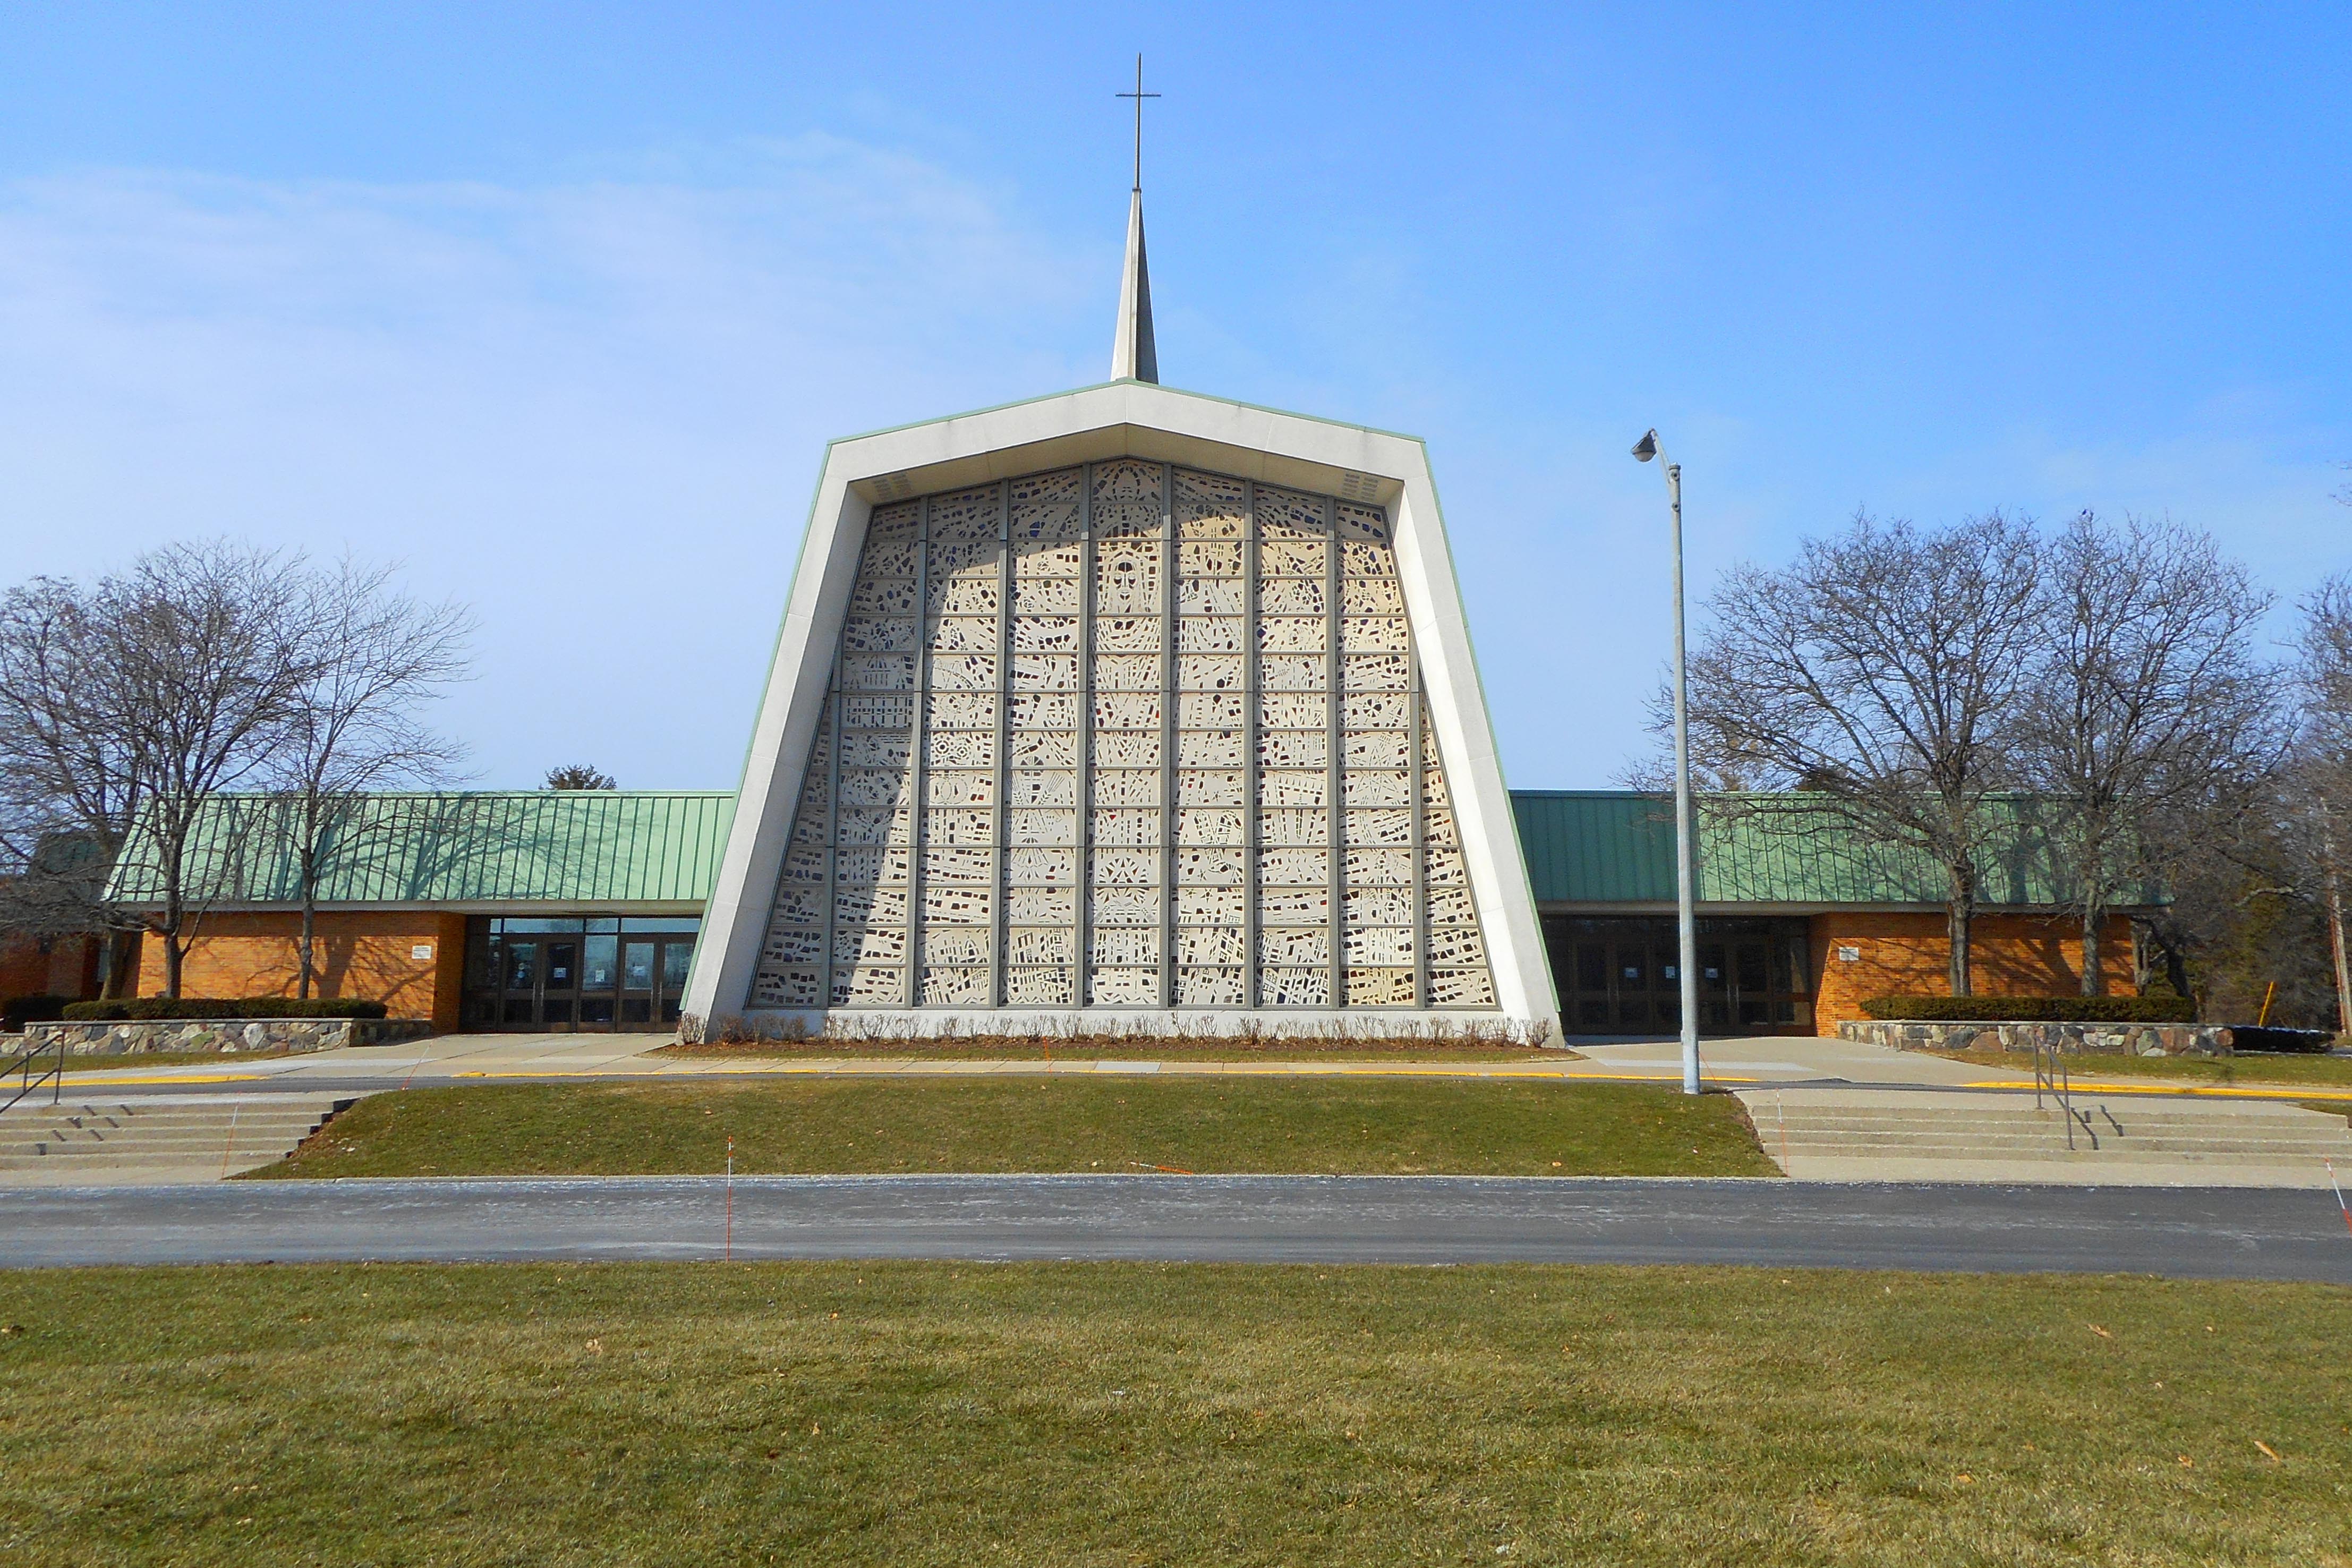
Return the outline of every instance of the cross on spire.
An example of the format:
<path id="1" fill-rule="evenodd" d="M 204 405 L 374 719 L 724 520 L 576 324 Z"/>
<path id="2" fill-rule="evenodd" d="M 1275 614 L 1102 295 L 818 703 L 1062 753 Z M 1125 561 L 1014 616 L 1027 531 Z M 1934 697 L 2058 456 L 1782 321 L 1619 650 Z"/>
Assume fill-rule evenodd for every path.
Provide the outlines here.
<path id="1" fill-rule="evenodd" d="M 1140 192 L 1140 162 L 1143 100 L 1148 98 L 1158 98 L 1163 95 L 1157 92 L 1146 92 L 1143 88 L 1142 55 L 1139 53 L 1136 65 L 1136 88 L 1134 91 L 1117 93 L 1116 98 L 1135 100 L 1134 161 L 1134 191 Z"/>
<path id="2" fill-rule="evenodd" d="M 1135 91 L 1115 94 L 1117 98 L 1135 100 L 1135 167 L 1111 375 L 1114 380 L 1130 379 L 1155 384 L 1159 380 L 1146 257 L 1140 192 L 1140 160 L 1143 100 L 1161 96 L 1143 89 L 1142 58 L 1138 54 Z"/>

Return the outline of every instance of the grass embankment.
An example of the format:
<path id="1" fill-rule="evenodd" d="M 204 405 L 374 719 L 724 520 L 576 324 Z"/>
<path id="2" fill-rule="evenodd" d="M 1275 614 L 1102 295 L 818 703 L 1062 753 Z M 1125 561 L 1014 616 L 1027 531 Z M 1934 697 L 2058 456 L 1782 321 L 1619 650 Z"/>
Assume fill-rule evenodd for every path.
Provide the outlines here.
<path id="1" fill-rule="evenodd" d="M 1128 1172 L 1155 1166 L 1202 1173 L 1774 1175 L 1735 1099 L 1685 1096 L 1646 1086 L 1408 1079 L 847 1079 L 748 1084 L 509 1085 L 418 1089 L 369 1097 L 329 1124 L 289 1160 L 251 1173 L 262 1177 L 506 1174 L 705 1173 L 720 1171 L 730 1136 L 741 1173 Z"/>
<path id="2" fill-rule="evenodd" d="M 1738 1270 L 1498 1268 L 1436 1269 L 871 1264 L 860 1265 L 217 1268 L 0 1275 L 0 1537 L 12 1562 L 225 1564 L 276 1562 L 938 1564 L 1771 1564 L 2344 1563 L 2352 1553 L 2352 1372 L 2311 1347 L 2340 1342 L 2352 1297 L 2324 1286 Z"/>
<path id="3" fill-rule="evenodd" d="M 2065 1059 L 2070 1075 L 2076 1079 L 2098 1077 L 2168 1079 L 2195 1084 L 2262 1086 L 2284 1085 L 2352 1089 L 2352 1058 L 2279 1053 L 2263 1053 L 2218 1058 L 2174 1057 L 2151 1058 L 2103 1054 L 2069 1055 Z M 2031 1053 L 1975 1049 L 1923 1053 L 2031 1076 L 2033 1065 Z"/>
<path id="4" fill-rule="evenodd" d="M 1509 1062 L 1582 1059 L 1577 1052 L 1563 1047 L 1541 1048 L 1519 1043 L 1448 1037 L 1219 1037 L 1096 1035 L 1080 1037 L 971 1036 L 914 1039 L 899 1037 L 868 1039 L 838 1037 L 667 1045 L 646 1054 L 702 1059 L 1063 1060 L 1268 1061 L 1466 1061 Z"/>

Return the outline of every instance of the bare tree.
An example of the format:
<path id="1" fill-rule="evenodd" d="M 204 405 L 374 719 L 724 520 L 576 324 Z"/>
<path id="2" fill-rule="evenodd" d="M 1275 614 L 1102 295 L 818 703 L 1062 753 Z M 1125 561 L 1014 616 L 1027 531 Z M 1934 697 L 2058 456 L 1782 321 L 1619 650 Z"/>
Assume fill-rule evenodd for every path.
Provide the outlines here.
<path id="1" fill-rule="evenodd" d="M 2014 729 L 2020 780 L 2044 798 L 2064 877 L 2063 894 L 2081 921 L 2083 994 L 2104 992 L 2103 925 L 2128 887 L 2144 884 L 2163 869 L 2168 844 L 2160 828 L 2192 814 L 2211 832 L 2213 807 L 2226 802 L 2252 805 L 2281 747 L 2271 679 L 2251 650 L 2252 635 L 2273 601 L 2237 563 L 2222 559 L 2209 537 L 2168 523 L 2130 521 L 2117 532 L 2084 511 L 2045 544 L 2038 651 Z"/>
<path id="2" fill-rule="evenodd" d="M 45 577 L 9 591 L 0 604 L 0 848 L 8 927 L 38 937 L 106 929 L 108 937 L 105 973 L 109 994 L 117 993 L 135 962 L 138 926 L 105 909 L 100 899 L 108 872 L 153 783 L 151 762 L 117 726 L 104 722 L 84 675 L 102 658 L 102 639 L 84 591 L 73 583 Z M 59 854 L 68 845 L 87 847 L 86 855 Z"/>
<path id="3" fill-rule="evenodd" d="M 365 851 L 371 817 L 362 810 L 368 792 L 443 782 L 459 761 L 463 748 L 429 731 L 419 721 L 417 709 L 467 672 L 467 642 L 474 627 L 469 612 L 452 603 L 426 605 L 394 586 L 392 566 L 359 564 L 347 556 L 333 571 L 310 574 L 300 585 L 305 670 L 272 752 L 270 777 L 283 806 L 295 861 L 301 911 L 298 952 L 298 997 L 310 998 L 317 977 L 316 938 L 319 889 L 331 872 Z"/>
<path id="4" fill-rule="evenodd" d="M 616 780 L 593 765 L 583 763 L 571 763 L 550 769 L 545 776 L 543 787 L 552 791 L 610 791 L 617 788 Z"/>
<path id="5" fill-rule="evenodd" d="M 166 994 L 177 996 L 194 921 L 213 897 L 222 847 L 194 841 L 207 799 L 254 775 L 309 675 L 299 557 L 222 541 L 155 549 L 88 590 L 68 581 L 43 578 L 8 594 L 0 619 L 0 776 L 7 779 L 5 812 L 18 856 L 26 838 L 79 834 L 110 870 L 153 891 L 153 907 L 133 918 L 121 908 L 101 911 L 118 928 L 143 929 L 163 940 Z M 119 942 L 109 984 L 118 989 L 130 966 Z"/>
<path id="6" fill-rule="evenodd" d="M 2262 1017 L 2306 1026 L 2336 1010 L 2320 903 L 2308 893 L 2294 849 L 2300 824 L 2292 802 L 2292 767 L 2280 767 L 2264 773 L 2225 774 L 2205 795 L 2168 798 L 2153 811 L 2149 837 L 2166 900 L 2137 917 L 2137 984 L 2143 990 L 2160 981 L 2176 994 L 2195 998 L 2209 1021 Z"/>
<path id="7" fill-rule="evenodd" d="M 2031 524 L 1995 513 L 1937 530 L 1858 516 L 1843 534 L 1806 542 L 1796 563 L 1778 573 L 1748 563 L 1730 571 L 1705 605 L 1710 628 L 1690 665 L 1693 748 L 1711 786 L 1725 790 L 1803 790 L 1809 816 L 1877 843 L 1928 855 L 1944 874 L 1952 994 L 1970 994 L 1969 937 L 1987 838 L 1995 830 L 1987 798 L 2015 783 L 2005 748 L 2036 630 L 2041 552 Z"/>
<path id="8" fill-rule="evenodd" d="M 2302 712 L 2290 784 L 2297 822 L 2297 858 L 2324 910 L 2336 976 L 2339 1031 L 2352 1035 L 2352 952 L 2347 952 L 2345 883 L 2352 867 L 2352 572 L 2332 577 L 2305 601 L 2298 673 Z"/>

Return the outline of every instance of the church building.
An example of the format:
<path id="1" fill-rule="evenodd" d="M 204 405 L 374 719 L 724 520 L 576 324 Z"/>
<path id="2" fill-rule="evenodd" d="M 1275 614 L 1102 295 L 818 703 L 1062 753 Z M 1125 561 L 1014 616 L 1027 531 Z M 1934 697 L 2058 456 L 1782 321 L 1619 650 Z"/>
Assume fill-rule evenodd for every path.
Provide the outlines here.
<path id="1" fill-rule="evenodd" d="M 1541 932 L 1496 755 L 1426 453 L 1418 439 L 1160 386 L 1139 187 L 1132 196 L 1111 380 L 1101 385 L 835 442 L 829 447 L 684 1006 L 689 1016 L 808 1030 L 844 1012 L 878 1032 L 931 1034 L 1124 1023 L 1215 1033 L 1327 1025 L 1361 1016 L 1559 1031 Z"/>
<path id="2" fill-rule="evenodd" d="M 1132 198 L 1110 380 L 1072 392 L 836 441 L 828 448 L 737 792 L 518 791 L 373 795 L 357 804 L 316 885 L 320 995 L 366 998 L 443 1029 L 829 1032 L 873 1037 L 956 1034 L 1425 1032 L 1448 1026 L 1529 1039 L 1673 1033 L 1680 1026 L 1671 817 L 1664 799 L 1633 792 L 1506 791 L 1426 451 L 1415 438 L 1159 385 L 1139 181 Z M 1790 795 L 1768 812 L 1701 813 L 1697 837 L 1699 1026 L 1706 1034 L 1832 1033 L 1878 996 L 1946 989 L 1940 872 L 1918 856 L 1861 842 Z M 301 890 L 283 801 L 226 795 L 207 802 L 189 853 L 207 886 L 185 973 L 191 996 L 294 995 Z M 2083 947 L 2031 800 L 2000 807 L 1970 951 L 1979 994 L 2075 993 Z M 0 954 L 18 986 L 93 982 L 87 965 L 21 944 Z M 2110 917 L 2103 987 L 2132 984 L 2132 921 L 2161 900 L 2152 889 Z M 110 876 L 110 898 L 134 909 L 161 900 L 138 831 Z M 166 967 L 151 934 L 135 984 L 158 991 Z"/>

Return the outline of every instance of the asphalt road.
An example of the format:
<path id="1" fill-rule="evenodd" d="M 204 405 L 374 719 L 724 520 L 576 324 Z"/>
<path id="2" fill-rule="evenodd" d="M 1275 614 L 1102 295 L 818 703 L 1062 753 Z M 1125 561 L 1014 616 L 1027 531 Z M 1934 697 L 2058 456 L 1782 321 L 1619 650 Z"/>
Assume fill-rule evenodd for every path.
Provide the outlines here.
<path id="1" fill-rule="evenodd" d="M 1498 1262 L 1740 1265 L 2020 1272 L 2098 1272 L 2352 1282 L 2352 1237 L 2328 1192 L 1904 1184 L 1812 1185 L 1779 1182 L 1348 1177 L 918 1176 L 739 1179 L 732 1189 L 732 1254 L 739 1258 L 1132 1259 L 1248 1262 L 1452 1264 Z M 357 1260 L 712 1259 L 728 1248 L 727 1194 L 717 1178 L 576 1178 L 557 1180 L 379 1180 L 231 1183 L 201 1186 L 0 1190 L 0 1266 Z"/>

